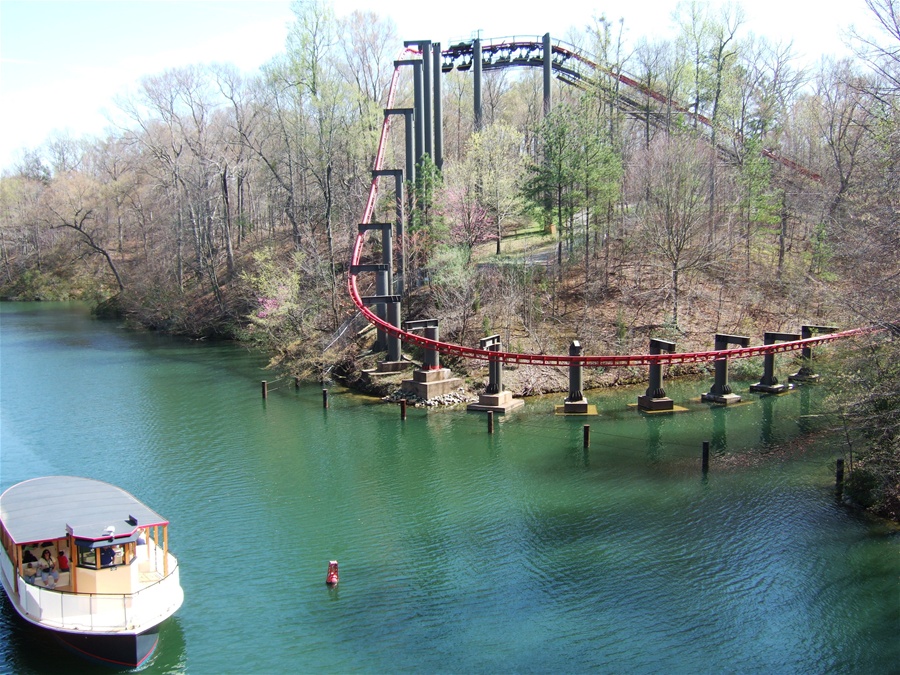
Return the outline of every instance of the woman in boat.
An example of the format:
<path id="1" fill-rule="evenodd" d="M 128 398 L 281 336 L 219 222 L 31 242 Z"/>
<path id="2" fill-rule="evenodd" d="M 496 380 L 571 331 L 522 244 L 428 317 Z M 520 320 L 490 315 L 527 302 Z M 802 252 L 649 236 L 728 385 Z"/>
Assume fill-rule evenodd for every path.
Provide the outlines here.
<path id="1" fill-rule="evenodd" d="M 59 578 L 59 573 L 56 568 L 56 564 L 49 549 L 45 549 L 40 560 L 39 560 L 41 579 L 45 586 L 49 588 L 54 589 Z M 52 576 L 53 582 L 47 581 Z"/>

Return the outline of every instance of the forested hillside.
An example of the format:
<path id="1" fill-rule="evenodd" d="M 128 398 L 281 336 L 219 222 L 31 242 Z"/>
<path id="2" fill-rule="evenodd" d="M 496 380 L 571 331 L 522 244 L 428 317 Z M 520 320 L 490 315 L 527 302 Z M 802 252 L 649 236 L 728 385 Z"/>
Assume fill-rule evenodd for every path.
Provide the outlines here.
<path id="1" fill-rule="evenodd" d="M 544 114 L 540 69 L 486 71 L 483 85 L 484 117 L 475 128 L 472 74 L 452 70 L 443 77 L 444 166 L 420 171 L 406 242 L 409 263 L 403 319 L 438 317 L 443 339 L 468 344 L 496 332 L 509 350 L 564 354 L 571 339 L 580 339 L 589 353 L 637 353 L 651 336 L 676 340 L 680 351 L 711 348 L 713 332 L 751 335 L 759 343 L 763 331 L 798 331 L 801 322 L 848 327 L 876 324 L 889 329 L 847 351 L 846 384 L 834 404 L 840 422 L 863 434 L 876 479 L 864 498 L 897 515 L 900 372 L 896 340 L 900 301 L 900 224 L 897 217 L 900 150 L 900 13 L 896 0 L 865 0 L 884 30 L 854 37 L 855 60 L 821 60 L 814 70 L 799 70 L 790 46 L 745 33 L 739 9 L 685 3 L 668 39 L 624 44 L 620 23 L 582 18 L 593 27 L 567 39 L 603 69 L 589 87 L 554 82 L 552 110 Z M 347 263 L 368 192 L 388 86 L 402 42 L 391 22 L 371 13 L 337 17 L 326 2 L 296 3 L 296 17 L 283 54 L 253 75 L 242 74 L 227 64 L 185 67 L 145 78 L 134 97 L 118 102 L 130 124 L 103 138 L 53 137 L 4 174 L 0 191 L 0 296 L 10 299 L 85 299 L 140 326 L 196 337 L 219 336 L 256 343 L 273 354 L 273 364 L 293 374 L 315 377 L 336 363 L 355 363 L 373 344 L 346 293 Z M 513 380 L 520 395 L 555 387 L 552 374 L 522 369 Z M 403 131 L 393 134 L 385 167 L 404 167 Z M 395 107 L 412 106 L 412 73 L 405 72 Z M 393 196 L 384 188 L 376 220 L 393 220 Z M 642 377 L 643 373 L 594 373 L 588 383 Z M 628 88 L 608 73 L 623 73 L 643 87 Z"/>

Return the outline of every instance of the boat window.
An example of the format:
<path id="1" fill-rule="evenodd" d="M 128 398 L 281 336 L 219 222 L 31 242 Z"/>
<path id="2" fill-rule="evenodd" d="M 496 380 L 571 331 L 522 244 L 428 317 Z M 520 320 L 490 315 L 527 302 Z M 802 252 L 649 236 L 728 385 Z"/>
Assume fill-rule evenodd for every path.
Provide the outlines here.
<path id="1" fill-rule="evenodd" d="M 96 553 L 95 549 L 79 546 L 77 546 L 77 566 L 90 568 L 92 569 L 96 569 Z"/>
<path id="2" fill-rule="evenodd" d="M 86 547 L 78 546 L 78 566 L 97 569 L 97 553 L 99 552 L 101 568 L 112 567 L 122 563 L 122 556 L 118 554 L 121 547 L 117 546 L 108 546 L 95 548 L 91 549 Z"/>

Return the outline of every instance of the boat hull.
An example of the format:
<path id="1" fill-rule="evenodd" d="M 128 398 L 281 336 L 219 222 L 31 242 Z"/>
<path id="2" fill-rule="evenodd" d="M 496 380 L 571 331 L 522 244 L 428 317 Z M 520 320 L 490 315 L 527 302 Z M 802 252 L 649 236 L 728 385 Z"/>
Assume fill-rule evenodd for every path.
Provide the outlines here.
<path id="1" fill-rule="evenodd" d="M 53 634 L 63 647 L 81 656 L 107 665 L 126 668 L 135 668 L 143 665 L 156 649 L 159 637 L 158 626 L 139 634 L 106 635 L 102 634 L 79 634 L 55 631 L 44 627 L 41 628 Z"/>
<path id="2" fill-rule="evenodd" d="M 159 636 L 159 623 L 141 633 L 122 633 L 108 634 L 88 632 L 75 632 L 58 630 L 35 621 L 23 614 L 7 587 L 5 575 L 0 574 L 0 578 L 7 600 L 19 619 L 33 629 L 52 636 L 60 645 L 69 651 L 87 659 L 109 666 L 125 668 L 136 668 L 144 664 L 154 652 L 158 644 Z"/>

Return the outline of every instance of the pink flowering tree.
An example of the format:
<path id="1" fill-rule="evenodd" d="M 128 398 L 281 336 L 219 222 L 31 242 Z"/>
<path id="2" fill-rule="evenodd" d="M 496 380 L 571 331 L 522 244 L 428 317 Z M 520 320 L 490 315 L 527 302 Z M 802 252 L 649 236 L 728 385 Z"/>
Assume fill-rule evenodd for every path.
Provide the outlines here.
<path id="1" fill-rule="evenodd" d="M 449 244 L 465 249 L 467 261 L 471 259 L 473 249 L 478 245 L 496 239 L 496 225 L 495 220 L 481 199 L 479 192 L 470 175 L 456 180 L 448 180 L 439 198 L 440 213 L 449 232 Z"/>
<path id="2" fill-rule="evenodd" d="M 270 249 L 263 249 L 254 254 L 254 265 L 241 274 L 242 286 L 245 290 L 250 311 L 248 317 L 250 337 L 277 351 L 299 338 L 313 334 L 315 327 L 311 318 L 315 309 L 321 309 L 325 301 L 321 293 L 310 292 L 308 278 L 302 273 L 303 255 L 298 253 L 280 259 Z"/>

